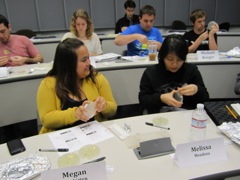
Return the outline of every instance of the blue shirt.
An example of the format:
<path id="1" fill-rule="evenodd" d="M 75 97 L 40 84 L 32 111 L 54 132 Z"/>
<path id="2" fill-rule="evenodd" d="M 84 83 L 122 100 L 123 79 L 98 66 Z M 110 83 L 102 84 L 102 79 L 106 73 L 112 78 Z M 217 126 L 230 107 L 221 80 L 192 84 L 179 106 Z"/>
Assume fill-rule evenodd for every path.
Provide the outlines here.
<path id="1" fill-rule="evenodd" d="M 139 34 L 146 35 L 144 36 L 148 37 L 148 40 L 153 40 L 157 41 L 161 43 L 163 42 L 161 32 L 160 34 L 160 30 L 154 27 L 152 27 L 150 31 L 146 31 L 141 28 L 140 24 L 136 24 L 136 25 L 129 26 L 126 30 L 122 32 L 122 35 Z M 127 45 L 128 51 L 128 56 L 132 56 L 137 55 L 137 56 L 146 55 L 148 54 L 148 50 L 146 49 L 142 49 L 142 43 L 137 40 L 134 40 L 134 41 L 130 43 Z"/>

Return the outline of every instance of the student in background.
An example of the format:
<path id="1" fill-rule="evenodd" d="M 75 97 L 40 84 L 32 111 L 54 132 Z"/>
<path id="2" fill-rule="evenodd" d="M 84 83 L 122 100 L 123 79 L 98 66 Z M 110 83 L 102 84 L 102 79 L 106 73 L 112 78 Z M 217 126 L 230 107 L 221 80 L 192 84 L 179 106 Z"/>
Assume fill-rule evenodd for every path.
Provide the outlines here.
<path id="1" fill-rule="evenodd" d="M 130 26 L 124 31 L 115 38 L 115 44 L 121 46 L 127 45 L 128 51 L 127 55 L 130 56 L 139 55 L 148 55 L 148 50 L 145 48 L 143 48 L 143 44 L 157 44 L 157 49 L 159 50 L 162 44 L 162 36 L 158 28 L 153 27 L 154 20 L 156 15 L 155 10 L 152 6 L 148 5 L 145 5 L 140 11 L 140 15 L 139 21 L 140 19 L 140 24 L 138 24 Z"/>
<path id="2" fill-rule="evenodd" d="M 217 23 L 215 22 L 211 25 L 210 30 L 206 29 L 205 28 L 205 23 L 206 13 L 201 9 L 197 9 L 193 11 L 190 16 L 190 21 L 192 22 L 193 26 L 193 30 L 189 31 L 184 34 L 184 38 L 188 41 L 188 47 L 189 45 L 188 51 L 191 53 L 195 52 L 198 50 L 216 50 L 218 49 L 217 42 L 217 37 L 216 33 L 219 29 L 219 27 Z"/>
<path id="3" fill-rule="evenodd" d="M 235 85 L 234 90 L 234 91 L 236 95 L 240 95 L 240 73 L 238 73 L 237 76 Z"/>
<path id="4" fill-rule="evenodd" d="M 107 118 L 116 114 L 117 105 L 112 94 L 110 84 L 103 74 L 97 72 L 90 63 L 88 50 L 82 41 L 76 38 L 68 38 L 58 44 L 56 51 L 53 67 L 42 81 L 37 92 L 37 105 L 40 119 L 42 124 L 42 128 L 40 134 L 77 125 L 93 120 L 93 118 L 89 119 L 86 115 L 86 105 L 93 101 L 94 103 L 96 111 L 94 118 L 99 121 L 107 120 Z"/>
<path id="5" fill-rule="evenodd" d="M 103 54 L 102 47 L 101 49 L 101 44 L 99 38 L 96 33 L 94 33 L 93 23 L 92 23 L 91 19 L 86 11 L 82 9 L 79 9 L 74 12 L 71 18 L 70 28 L 70 32 L 67 33 L 63 35 L 62 41 L 66 39 L 67 38 L 77 38 L 81 40 L 87 47 L 89 51 L 90 56 L 94 56 Z"/>
<path id="6" fill-rule="evenodd" d="M 173 34 L 166 37 L 160 50 L 159 55 L 159 63 L 155 65 L 149 67 L 145 70 L 141 79 L 140 84 L 139 101 L 142 107 L 148 111 L 148 113 L 157 113 L 161 112 L 179 110 L 179 108 L 188 109 L 192 109 L 196 108 L 197 103 L 202 103 L 209 100 L 209 95 L 207 90 L 205 86 L 201 75 L 196 65 L 190 63 L 186 63 L 186 57 L 188 53 L 188 47 L 186 42 L 182 35 L 177 35 Z M 175 98 L 174 99 L 175 95 L 182 96 L 183 101 Z"/>
<path id="7" fill-rule="evenodd" d="M 115 34 L 121 33 L 121 32 L 125 30 L 128 26 L 136 24 L 139 24 L 139 16 L 134 14 L 135 9 L 136 5 L 134 1 L 132 0 L 127 0 L 124 4 L 125 13 L 124 17 L 120 18 L 117 22 L 115 28 Z"/>
<path id="8" fill-rule="evenodd" d="M 6 18 L 6 17 L 0 14 L 0 66 L 19 66 L 24 64 L 28 64 L 40 62 L 43 62 L 43 58 L 39 52 L 33 44 L 27 37 L 18 35 L 14 35 L 10 34 L 11 29 L 11 25 L 7 19 Z"/>

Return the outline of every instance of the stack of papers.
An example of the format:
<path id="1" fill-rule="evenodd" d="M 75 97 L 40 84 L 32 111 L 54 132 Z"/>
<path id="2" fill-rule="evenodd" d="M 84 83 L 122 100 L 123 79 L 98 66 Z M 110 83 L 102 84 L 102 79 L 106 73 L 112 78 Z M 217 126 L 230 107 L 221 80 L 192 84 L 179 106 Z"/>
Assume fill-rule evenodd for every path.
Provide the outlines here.
<path id="1" fill-rule="evenodd" d="M 101 61 L 101 62 L 104 61 L 110 61 L 121 58 L 121 55 L 113 53 L 106 53 L 106 54 L 95 56 L 94 57 L 94 58 L 96 62 Z"/>
<path id="2" fill-rule="evenodd" d="M 238 103 L 234 103 L 236 104 L 231 104 L 231 106 L 238 115 L 239 117 L 240 115 L 240 104 Z"/>

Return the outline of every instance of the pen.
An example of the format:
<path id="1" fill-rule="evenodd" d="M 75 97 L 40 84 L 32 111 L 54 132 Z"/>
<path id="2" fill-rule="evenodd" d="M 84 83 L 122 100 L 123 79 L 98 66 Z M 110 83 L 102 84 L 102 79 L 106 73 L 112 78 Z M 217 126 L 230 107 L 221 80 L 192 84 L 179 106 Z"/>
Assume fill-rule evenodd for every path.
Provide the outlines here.
<path id="1" fill-rule="evenodd" d="M 170 128 L 157 125 L 152 123 L 146 122 L 144 123 L 147 125 L 152 126 L 164 129 L 169 130 L 170 130 Z"/>
<path id="2" fill-rule="evenodd" d="M 90 163 L 103 161 L 106 157 L 102 157 L 88 162 L 83 163 L 86 164 Z"/>
<path id="3" fill-rule="evenodd" d="M 44 152 L 67 152 L 70 150 L 67 148 L 53 148 L 51 149 L 39 149 L 39 151 Z"/>
<path id="4" fill-rule="evenodd" d="M 229 113 L 236 119 L 238 118 L 236 116 L 231 109 L 226 105 L 226 107 Z"/>

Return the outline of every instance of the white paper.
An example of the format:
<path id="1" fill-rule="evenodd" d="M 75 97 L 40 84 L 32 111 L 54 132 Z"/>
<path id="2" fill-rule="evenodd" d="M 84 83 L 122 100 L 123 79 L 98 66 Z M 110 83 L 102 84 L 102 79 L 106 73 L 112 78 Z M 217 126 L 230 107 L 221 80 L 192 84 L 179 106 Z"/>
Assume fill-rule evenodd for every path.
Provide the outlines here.
<path id="1" fill-rule="evenodd" d="M 7 77 L 9 73 L 8 72 L 8 68 L 6 67 L 0 67 L 0 78 L 5 77 Z"/>
<path id="2" fill-rule="evenodd" d="M 107 54 L 97 55 L 99 56 L 94 56 L 95 61 L 110 60 L 117 59 L 115 58 L 121 57 L 121 55 L 113 53 L 105 53 Z"/>
<path id="3" fill-rule="evenodd" d="M 113 134 L 107 129 L 97 121 L 94 121 L 87 123 L 77 126 L 70 128 L 57 131 L 49 134 L 49 137 L 52 142 L 54 146 L 54 148 L 69 148 L 69 150 L 67 153 L 75 151 L 88 144 L 95 144 L 113 137 Z M 58 154 L 65 154 L 62 152 Z M 43 148 L 47 148 L 49 147 L 45 147 Z"/>

